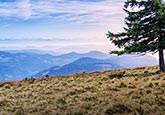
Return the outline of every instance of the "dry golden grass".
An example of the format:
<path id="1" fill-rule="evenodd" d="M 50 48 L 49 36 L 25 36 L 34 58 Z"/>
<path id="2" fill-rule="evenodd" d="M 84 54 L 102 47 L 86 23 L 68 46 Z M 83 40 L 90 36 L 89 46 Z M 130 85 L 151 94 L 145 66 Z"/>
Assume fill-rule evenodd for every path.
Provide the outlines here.
<path id="1" fill-rule="evenodd" d="M 109 71 L 89 73 L 79 73 L 66 77 L 53 77 L 38 79 L 32 79 L 20 81 L 16 81 L 10 82 L 0 83 L 0 115 L 164 115 L 165 111 L 165 74 L 156 72 L 158 69 L 158 67 L 141 67 L 143 68 L 126 69 Z"/>

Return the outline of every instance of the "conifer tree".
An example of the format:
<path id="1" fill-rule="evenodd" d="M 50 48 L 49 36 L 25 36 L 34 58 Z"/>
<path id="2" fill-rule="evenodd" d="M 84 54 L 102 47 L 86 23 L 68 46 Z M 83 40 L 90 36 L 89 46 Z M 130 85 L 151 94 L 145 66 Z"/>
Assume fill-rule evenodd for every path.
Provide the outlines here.
<path id="1" fill-rule="evenodd" d="M 122 50 L 116 50 L 111 52 L 111 53 L 115 53 L 119 55 L 124 54 L 145 54 L 151 52 L 155 53 L 159 51 L 159 62 L 160 70 L 161 72 L 165 72 L 164 56 L 163 51 L 165 48 L 165 2 L 162 0 L 127 0 L 125 3 L 123 10 L 129 15 L 125 18 L 125 21 L 126 27 L 124 27 L 124 31 L 116 34 L 109 31 L 108 30 L 107 36 L 117 47 L 121 49 Z"/>

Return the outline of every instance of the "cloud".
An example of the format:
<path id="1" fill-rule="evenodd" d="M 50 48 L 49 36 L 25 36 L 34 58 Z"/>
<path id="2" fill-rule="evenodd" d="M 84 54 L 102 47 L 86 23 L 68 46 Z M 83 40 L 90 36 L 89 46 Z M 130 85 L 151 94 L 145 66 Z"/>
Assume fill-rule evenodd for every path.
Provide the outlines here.
<path id="1" fill-rule="evenodd" d="M 31 48 L 38 49 L 45 49 L 59 51 L 72 50 L 77 51 L 75 50 L 81 51 L 94 50 L 94 49 L 108 52 L 109 49 L 114 49 L 114 46 L 111 45 L 105 34 L 108 30 L 119 31 L 123 24 L 124 14 L 122 8 L 125 0 L 4 0 L 0 0 L 0 22 L 1 26 L 0 37 L 1 35 L 0 41 L 1 41 L 0 45 L 0 49 L 24 49 L 28 48 L 33 49 Z"/>
<path id="2" fill-rule="evenodd" d="M 123 11 L 122 8 L 123 4 L 123 0 L 74 0 L 14 0 L 7 0 L 11 2 L 0 2 L 0 17 L 3 18 L 15 18 L 27 20 L 32 19 L 52 18 L 57 19 L 55 20 L 67 21 L 73 23 L 107 23 L 110 17 L 111 18 L 116 18 L 117 20 L 118 16 L 116 15 L 123 15 Z"/>
<path id="3" fill-rule="evenodd" d="M 76 43 L 78 44 L 70 43 L 65 44 L 51 43 L 38 43 L 40 42 L 32 43 L 26 43 L 28 42 L 25 43 L 20 45 L 11 43 L 5 44 L 0 44 L 0 50 L 12 50 L 10 49 L 14 50 L 27 49 L 32 49 L 47 50 L 61 52 L 68 52 L 72 51 L 81 52 L 86 52 L 94 50 L 102 51 L 107 52 L 109 52 L 109 48 L 110 49 L 113 47 L 106 43 Z"/>
<path id="4" fill-rule="evenodd" d="M 30 19 L 32 15 L 31 16 L 32 12 L 31 6 L 30 1 L 31 0 L 21 0 L 23 1 L 19 0 L 21 1 L 17 1 L 7 2 L 8 1 L 4 2 L 0 2 L 0 17 L 5 18 L 15 18 L 26 19 Z"/>

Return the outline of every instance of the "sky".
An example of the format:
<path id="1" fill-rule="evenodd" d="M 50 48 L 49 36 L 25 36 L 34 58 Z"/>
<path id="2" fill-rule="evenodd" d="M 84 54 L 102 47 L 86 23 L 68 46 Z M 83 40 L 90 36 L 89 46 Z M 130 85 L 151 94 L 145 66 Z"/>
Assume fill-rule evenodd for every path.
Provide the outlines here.
<path id="1" fill-rule="evenodd" d="M 115 45 L 114 47 L 107 38 L 105 33 L 109 30 L 113 32 L 121 32 L 124 25 L 124 18 L 126 15 L 122 8 L 124 4 L 124 0 L 0 0 L 0 50 L 11 50 L 30 49 L 49 50 L 61 53 L 74 51 L 79 52 L 86 52 L 90 51 L 95 50 L 106 52 L 115 49 Z"/>

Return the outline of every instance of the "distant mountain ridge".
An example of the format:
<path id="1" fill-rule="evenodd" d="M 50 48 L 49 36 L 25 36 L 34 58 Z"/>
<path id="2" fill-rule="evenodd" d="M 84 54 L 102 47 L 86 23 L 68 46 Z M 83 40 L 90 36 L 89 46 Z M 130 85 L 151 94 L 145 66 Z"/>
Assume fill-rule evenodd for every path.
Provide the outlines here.
<path id="1" fill-rule="evenodd" d="M 52 75 L 50 76 L 56 75 L 54 76 L 63 75 L 68 75 L 73 74 L 79 72 L 92 72 L 96 71 L 109 70 L 122 68 L 121 66 L 112 62 L 108 62 L 107 60 L 90 58 L 79 58 L 79 59 L 71 63 L 65 65 L 60 68 L 57 69 L 51 68 L 40 72 L 33 76 L 40 77 L 42 77 L 46 75 Z"/>
<path id="2" fill-rule="evenodd" d="M 0 81 L 16 80 L 25 78 L 26 77 L 30 76 L 44 69 L 49 68 L 56 63 L 54 61 L 53 63 L 54 56 L 48 55 L 44 55 L 32 53 L 10 53 L 2 51 L 0 53 Z"/>
<path id="3" fill-rule="evenodd" d="M 56 55 L 56 59 L 55 59 L 57 63 L 56 64 L 56 65 L 61 66 L 63 66 L 72 62 L 80 58 L 84 58 L 88 57 L 89 58 L 102 59 L 106 59 L 112 57 L 112 55 L 103 53 L 98 51 L 91 51 L 87 53 L 82 53 L 72 52 L 64 54 L 57 56 Z"/>
<path id="4" fill-rule="evenodd" d="M 80 58 L 77 60 L 71 63 L 65 65 L 60 68 L 52 69 L 48 69 L 40 72 L 34 75 L 34 76 L 38 77 L 42 77 L 46 75 L 46 74 L 52 76 L 60 76 L 73 74 L 79 72 L 89 72 L 100 71 L 109 70 L 125 68 L 137 67 L 144 66 L 150 66 L 157 65 L 158 61 L 158 60 L 150 56 L 145 56 L 127 55 L 123 55 L 121 56 L 111 56 L 111 57 L 107 59 L 103 59 L 85 58 Z"/>
<path id="5" fill-rule="evenodd" d="M 23 79 L 26 77 L 29 77 L 41 71 L 54 67 L 61 67 L 74 61 L 82 57 L 90 57 L 103 58 L 110 57 L 111 55 L 95 51 L 90 52 L 81 54 L 79 53 L 73 52 L 61 55 L 54 56 L 57 54 L 52 55 L 48 54 L 47 53 L 46 55 L 44 50 L 42 54 L 42 51 L 26 51 L 22 50 L 24 51 L 8 51 L 10 52 L 4 51 L 0 51 L 0 81 L 16 80 Z M 95 55 L 96 53 L 96 57 Z"/>
<path id="6" fill-rule="evenodd" d="M 125 68 L 129 68 L 143 66 L 149 66 L 158 65 L 158 60 L 156 58 L 146 55 L 140 56 L 142 55 L 122 55 L 120 56 L 114 56 L 108 59 L 109 61 L 114 62 L 117 64 L 118 64 Z"/>
<path id="7" fill-rule="evenodd" d="M 84 72 L 82 71 L 88 72 L 99 71 L 115 69 L 123 68 L 127 68 L 143 66 L 147 66 L 156 65 L 158 64 L 158 60 L 150 56 L 142 56 L 128 55 L 118 56 L 107 54 L 97 51 L 93 51 L 86 53 L 80 53 L 72 52 L 60 55 L 55 55 L 45 54 L 45 50 L 43 53 L 39 51 L 41 53 L 34 53 L 34 51 L 30 52 L 31 51 L 25 52 L 21 51 L 13 52 L 12 54 L 12 51 L 8 52 L 4 51 L 0 51 L 0 81 L 19 80 L 23 79 L 26 77 L 30 77 L 35 75 L 37 77 L 42 77 L 47 74 L 55 76 L 56 75 L 67 75 L 79 72 Z"/>

